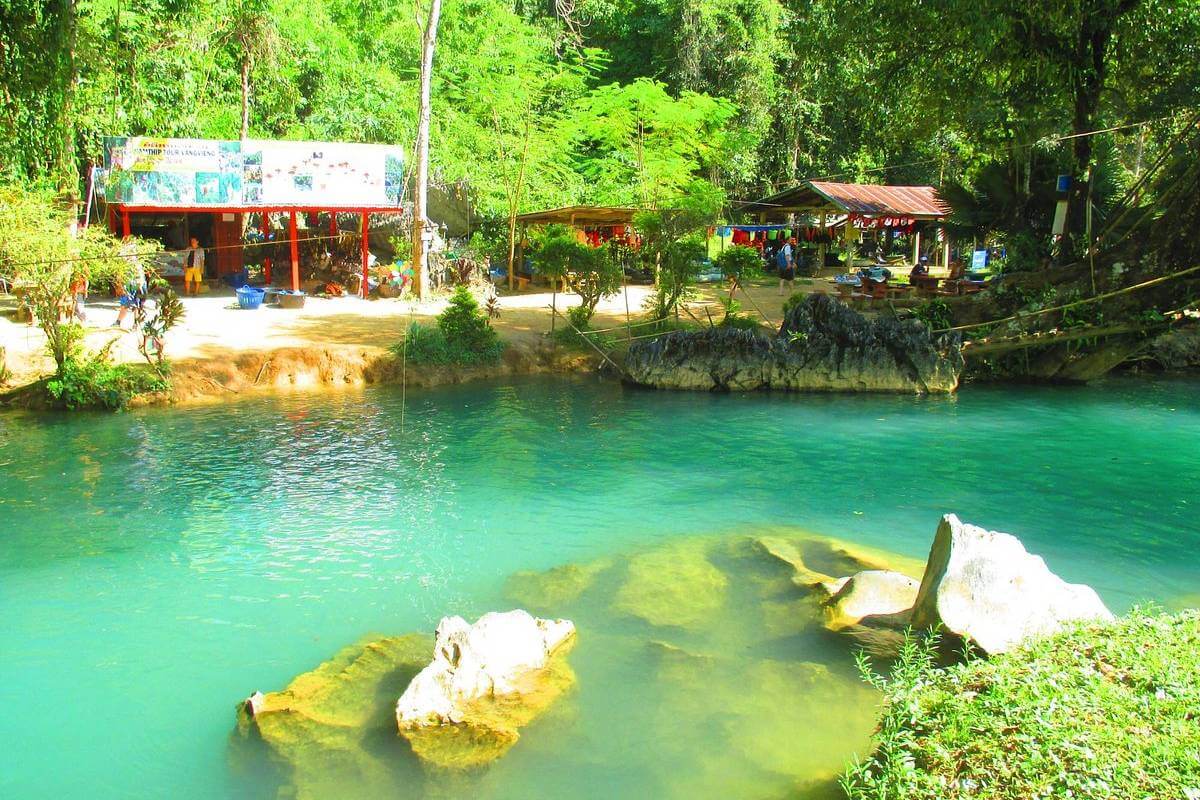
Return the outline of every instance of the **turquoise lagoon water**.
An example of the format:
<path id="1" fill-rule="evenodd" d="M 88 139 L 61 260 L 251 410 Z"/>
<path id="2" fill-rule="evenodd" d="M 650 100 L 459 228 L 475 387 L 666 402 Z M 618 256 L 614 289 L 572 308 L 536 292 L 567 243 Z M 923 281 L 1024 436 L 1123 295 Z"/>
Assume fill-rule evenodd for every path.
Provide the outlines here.
<path id="1" fill-rule="evenodd" d="M 513 572 L 609 559 L 605 580 L 618 592 L 628 556 L 656 547 L 726 540 L 794 527 L 923 559 L 942 512 L 1016 534 L 1065 578 L 1091 583 L 1115 610 L 1148 599 L 1169 606 L 1200 601 L 1200 382 L 1120 380 L 1089 388 L 969 388 L 955 398 L 673 394 L 637 391 L 594 380 L 530 379 L 408 393 L 402 426 L 399 390 L 278 397 L 183 409 L 154 409 L 113 416 L 0 415 L 0 798 L 261 797 L 291 796 L 288 773 L 233 738 L 235 702 L 255 689 L 276 690 L 365 634 L 430 631 L 442 615 L 514 607 L 505 582 Z M 732 577 L 728 600 L 704 631 L 662 627 L 622 612 L 603 586 L 564 610 L 580 624 L 576 688 L 495 767 L 446 783 L 428 776 L 398 747 L 395 797 L 790 797 L 826 781 L 867 739 L 874 699 L 853 681 L 849 647 L 813 629 L 775 583 L 728 555 L 710 557 Z M 644 649 L 661 641 L 732 666 L 675 669 Z M 792 679 L 801 662 L 824 664 L 830 674 L 815 683 Z M 751 609 L 774 607 L 775 628 L 758 631 Z"/>

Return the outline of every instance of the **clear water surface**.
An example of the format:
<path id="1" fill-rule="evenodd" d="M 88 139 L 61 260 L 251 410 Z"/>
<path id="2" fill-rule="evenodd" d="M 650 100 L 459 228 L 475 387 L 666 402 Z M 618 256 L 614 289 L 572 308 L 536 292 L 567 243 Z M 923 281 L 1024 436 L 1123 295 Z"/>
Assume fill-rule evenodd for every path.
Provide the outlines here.
<path id="1" fill-rule="evenodd" d="M 255 689 L 277 689 L 367 633 L 430 631 L 442 615 L 513 607 L 504 583 L 513 572 L 611 558 L 618 565 L 645 548 L 791 526 L 923 559 L 941 513 L 1017 534 L 1061 576 L 1094 585 L 1115 611 L 1147 599 L 1171 606 L 1200 601 L 1200 380 L 1116 380 L 1088 388 L 969 388 L 955 398 L 676 394 L 636 391 L 594 380 L 530 379 L 409 392 L 403 413 L 398 388 L 252 399 L 230 404 L 93 416 L 0 415 L 0 797 L 273 797 L 288 777 L 266 764 L 248 769 L 231 744 L 235 702 Z M 704 634 L 660 631 L 597 600 L 574 609 L 582 634 L 571 659 L 580 681 L 559 715 L 531 726 L 505 760 L 440 797 L 786 796 L 815 771 L 828 778 L 869 733 L 872 697 L 854 694 L 848 649 L 814 633 L 749 638 L 743 612 L 761 602 L 745 588 Z M 629 646 L 659 638 L 753 665 L 679 677 L 672 692 L 650 678 L 651 657 Z M 846 679 L 837 698 L 791 690 L 792 663 L 823 662 Z M 409 763 L 396 797 L 430 796 L 433 784 Z M 832 741 L 820 769 L 791 757 Z"/>

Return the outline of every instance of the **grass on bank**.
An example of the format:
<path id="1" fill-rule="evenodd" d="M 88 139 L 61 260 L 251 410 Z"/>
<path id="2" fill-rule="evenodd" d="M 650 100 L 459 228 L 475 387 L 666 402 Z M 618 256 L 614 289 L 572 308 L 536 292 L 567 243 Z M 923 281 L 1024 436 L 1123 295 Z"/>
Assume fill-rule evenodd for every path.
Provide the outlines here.
<path id="1" fill-rule="evenodd" d="M 952 800 L 963 797 L 1026 800 L 1037 798 L 1193 800 L 1200 797 L 1200 610 L 1171 615 L 1136 611 L 1112 623 L 1085 625 L 988 660 L 976 659 L 945 669 L 936 668 L 933 643 L 909 639 L 889 678 L 870 673 L 867 678 L 884 691 L 885 701 L 873 756 L 849 769 L 842 785 L 852 800 Z"/>

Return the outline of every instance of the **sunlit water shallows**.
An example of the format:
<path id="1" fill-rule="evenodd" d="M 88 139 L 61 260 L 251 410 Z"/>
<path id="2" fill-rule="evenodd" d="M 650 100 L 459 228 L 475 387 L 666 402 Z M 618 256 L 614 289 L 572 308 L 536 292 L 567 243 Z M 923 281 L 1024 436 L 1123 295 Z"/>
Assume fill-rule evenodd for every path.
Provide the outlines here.
<path id="1" fill-rule="evenodd" d="M 1200 381 L 1126 381 L 1079 389 L 971 388 L 952 399 L 643 393 L 589 380 L 534 379 L 409 393 L 403 430 L 399 390 L 298 396 L 109 416 L 0 415 L 0 797 L 271 797 L 306 789 L 234 735 L 234 704 L 254 689 L 275 690 L 367 634 L 428 633 L 444 613 L 468 616 L 515 606 L 511 574 L 569 563 L 597 566 L 587 592 L 534 611 L 574 617 L 581 635 L 569 658 L 579 681 L 494 767 L 451 779 L 425 775 L 399 740 L 392 740 L 396 797 L 564 798 L 657 797 L 793 797 L 819 790 L 867 740 L 876 697 L 854 680 L 850 646 L 815 626 L 783 575 L 745 543 L 758 534 L 806 530 L 923 559 L 940 513 L 953 510 L 969 521 L 1017 534 L 1061 576 L 1094 585 L 1115 610 L 1146 599 L 1172 607 L 1200 594 Z M 639 616 L 634 574 L 661 576 L 663 562 L 697 587 Z"/>

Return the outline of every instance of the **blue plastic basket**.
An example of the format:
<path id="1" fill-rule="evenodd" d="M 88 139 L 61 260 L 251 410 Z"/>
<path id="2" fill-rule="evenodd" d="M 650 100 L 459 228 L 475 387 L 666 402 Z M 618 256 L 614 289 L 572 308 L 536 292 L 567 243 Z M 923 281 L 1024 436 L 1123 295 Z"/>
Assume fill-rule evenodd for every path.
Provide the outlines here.
<path id="1" fill-rule="evenodd" d="M 243 309 L 251 310 L 258 309 L 261 305 L 265 296 L 265 291 L 249 286 L 243 286 L 235 290 L 239 306 Z"/>

